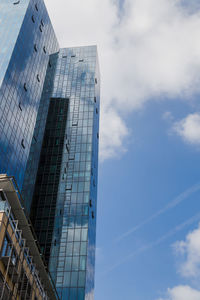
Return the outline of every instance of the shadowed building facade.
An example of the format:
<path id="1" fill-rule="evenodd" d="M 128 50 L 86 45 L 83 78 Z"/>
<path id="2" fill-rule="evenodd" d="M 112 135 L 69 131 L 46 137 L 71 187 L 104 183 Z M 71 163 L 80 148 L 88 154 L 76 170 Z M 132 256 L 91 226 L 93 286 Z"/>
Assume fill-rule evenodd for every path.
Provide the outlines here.
<path id="1" fill-rule="evenodd" d="M 0 175 L 0 254 L 0 300 L 7 300 L 21 299 L 26 300 L 48 300 L 50 299 L 55 300 L 59 299 L 54 285 L 48 273 L 40 254 L 35 236 L 29 220 L 24 213 L 24 209 L 22 205 L 23 201 L 19 192 L 14 178 L 4 175 Z"/>

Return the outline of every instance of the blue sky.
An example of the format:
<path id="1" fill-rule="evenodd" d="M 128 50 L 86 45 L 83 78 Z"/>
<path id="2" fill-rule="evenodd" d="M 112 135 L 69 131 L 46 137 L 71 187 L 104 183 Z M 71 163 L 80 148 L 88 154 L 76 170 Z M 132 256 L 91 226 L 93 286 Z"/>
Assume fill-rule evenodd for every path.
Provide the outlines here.
<path id="1" fill-rule="evenodd" d="M 45 0 L 61 46 L 66 47 L 93 44 L 98 44 L 101 75 L 101 104 L 100 151 L 98 208 L 96 277 L 95 300 L 127 300 L 131 299 L 142 300 L 200 300 L 200 291 L 199 287 L 200 271 L 200 147 L 200 1 L 162 0 L 124 0 L 120 6 L 118 1 L 104 0 L 61 0 L 55 11 L 55 0 Z"/>
<path id="2" fill-rule="evenodd" d="M 175 116 L 179 116 L 192 109 L 183 103 L 181 108 L 178 101 L 170 102 L 166 100 L 159 104 L 149 103 L 145 109 L 139 113 L 135 113 L 129 120 L 130 127 L 134 129 L 134 138 L 129 144 L 127 153 L 115 161 L 110 160 L 100 165 L 99 180 L 99 196 L 97 236 L 97 248 L 96 291 L 96 299 L 136 299 L 140 300 L 151 299 L 158 299 L 165 294 L 167 288 L 184 284 L 190 284 L 190 280 L 185 280 L 177 271 L 178 260 L 172 247 L 176 241 L 184 240 L 189 231 L 196 229 L 200 220 L 200 174 L 199 167 L 200 159 L 198 150 L 182 142 L 182 140 L 170 133 L 170 126 L 163 116 L 166 111 L 170 111 Z M 131 229 L 145 221 L 149 222 L 140 227 L 131 234 L 118 241 L 115 240 Z M 150 216 L 155 216 L 152 220 L 148 220 Z"/>

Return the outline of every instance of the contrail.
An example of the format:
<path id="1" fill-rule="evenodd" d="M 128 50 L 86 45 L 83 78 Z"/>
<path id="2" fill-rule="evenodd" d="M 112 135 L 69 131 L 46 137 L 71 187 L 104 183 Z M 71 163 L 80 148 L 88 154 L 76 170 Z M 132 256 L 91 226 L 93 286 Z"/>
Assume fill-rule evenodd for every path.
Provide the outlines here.
<path id="1" fill-rule="evenodd" d="M 163 214 L 169 210 L 175 207 L 190 196 L 191 195 L 199 190 L 200 190 L 200 183 L 197 183 L 182 193 L 166 205 L 166 206 L 159 210 L 155 213 L 139 224 L 132 228 L 115 239 L 115 242 L 119 242 L 120 241 L 131 234 L 135 232 L 145 225 L 149 223 L 153 220 L 159 216 Z"/>
<path id="2" fill-rule="evenodd" d="M 173 229 L 168 232 L 167 233 L 151 243 L 145 245 L 139 248 L 131 253 L 123 259 L 106 270 L 103 274 L 106 274 L 110 272 L 119 266 L 125 263 L 136 256 L 143 252 L 152 248 L 160 244 L 164 241 L 183 229 L 187 226 L 190 225 L 195 222 L 200 220 L 200 211 L 199 213 L 193 216 L 184 222 L 178 225 Z"/>

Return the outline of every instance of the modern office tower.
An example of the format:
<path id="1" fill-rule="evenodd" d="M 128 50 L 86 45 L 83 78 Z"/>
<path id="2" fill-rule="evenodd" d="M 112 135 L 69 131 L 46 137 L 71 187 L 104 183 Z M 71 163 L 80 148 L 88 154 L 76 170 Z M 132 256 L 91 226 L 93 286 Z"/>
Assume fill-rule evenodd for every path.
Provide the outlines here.
<path id="1" fill-rule="evenodd" d="M 0 95 L 0 173 L 6 173 L 15 177 L 21 191 L 32 138 L 39 105 L 50 54 L 58 51 L 59 47 L 47 12 L 44 4 L 42 0 L 1 0 L 0 3 Z"/>
<path id="2" fill-rule="evenodd" d="M 34 137 L 40 135 L 36 142 L 32 143 L 30 156 L 29 171 L 33 170 L 25 180 L 24 191 L 28 190 L 27 185 L 30 189 L 36 175 L 36 180 L 34 188 L 26 199 L 33 196 L 30 215 L 41 247 L 49 266 L 50 271 L 61 299 L 72 300 L 92 300 L 94 296 L 94 271 L 95 249 L 96 214 L 97 183 L 99 123 L 99 74 L 97 52 L 96 46 L 62 49 L 57 53 L 50 56 L 50 62 L 51 66 L 48 70 L 35 130 Z M 41 147 L 40 158 L 37 150 Z M 43 119 L 47 118 L 46 123 Z"/>
<path id="3" fill-rule="evenodd" d="M 17 185 L 13 178 L 11 178 L 6 175 L 0 175 L 0 254 L 0 299 L 3 300 L 16 299 L 31 300 L 35 299 L 40 300 L 46 300 L 50 299 L 54 300 L 59 299 L 54 285 L 46 270 L 46 267 L 43 262 L 32 232 L 31 226 L 29 221 L 25 215 L 22 205 L 22 199 L 20 199 L 20 195 L 17 191 Z"/>
<path id="4" fill-rule="evenodd" d="M 0 0 L 0 157 L 0 174 L 5 173 L 16 178 L 17 183 L 23 196 L 25 209 L 30 216 L 39 242 L 61 300 L 94 300 L 94 277 L 97 186 L 99 122 L 99 87 L 100 81 L 96 46 L 91 46 L 60 49 L 45 7 L 42 0 Z M 11 275 L 7 272 L 3 278 L 10 282 Z M 13 229 L 12 236 L 19 227 Z M 18 248 L 19 244 L 14 244 L 13 248 Z M 26 277 L 30 273 L 26 268 Z M 43 274 L 42 281 L 47 276 Z M 38 261 L 37 268 L 41 269 Z M 7 259 L 3 259 L 4 265 Z"/>

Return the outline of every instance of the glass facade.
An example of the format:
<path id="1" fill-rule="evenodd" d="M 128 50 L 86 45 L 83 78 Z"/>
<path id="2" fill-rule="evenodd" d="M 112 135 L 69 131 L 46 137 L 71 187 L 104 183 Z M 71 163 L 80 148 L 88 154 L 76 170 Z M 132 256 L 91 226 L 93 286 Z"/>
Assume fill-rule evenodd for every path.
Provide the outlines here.
<path id="1" fill-rule="evenodd" d="M 90 46 L 60 49 L 46 9 L 43 0 L 0 0 L 0 7 L 0 145 L 0 172 L 15 177 L 25 202 L 25 207 L 32 220 L 43 253 L 49 266 L 50 271 L 61 299 L 72 300 L 94 300 L 94 273 L 95 255 L 98 155 L 100 84 L 97 50 L 96 46 Z"/>
<path id="2" fill-rule="evenodd" d="M 49 259 L 52 240 L 53 228 L 55 213 L 57 196 L 59 181 L 59 177 L 61 169 L 62 155 L 65 133 L 68 105 L 68 99 L 59 98 L 50 99 L 49 110 L 45 131 L 42 148 L 36 184 L 35 185 L 34 202 L 32 203 L 31 218 L 34 222 L 35 230 L 42 250 L 45 255 L 46 262 L 48 263 Z"/>
<path id="3" fill-rule="evenodd" d="M 51 97 L 53 86 L 55 72 L 58 55 L 58 53 L 50 55 L 47 71 L 41 98 L 34 132 L 34 137 L 32 140 L 32 142 L 26 169 L 25 175 L 22 192 L 26 207 L 27 210 L 30 214 L 30 209 L 32 201 L 35 183 L 36 183 L 36 178 L 40 156 L 43 140 L 45 128 L 46 124 L 50 101 L 49 100 Z"/>
<path id="4" fill-rule="evenodd" d="M 54 83 L 49 87 L 44 88 L 41 102 L 46 103 L 48 108 L 46 123 L 43 131 L 38 130 L 41 117 L 37 118 L 36 128 L 44 137 L 42 142 L 32 144 L 31 151 L 34 155 L 36 144 L 40 147 L 40 156 L 37 160 L 35 167 L 37 174 L 31 210 L 31 218 L 42 247 L 44 255 L 49 263 L 49 269 L 54 280 L 61 299 L 72 300 L 94 300 L 94 284 L 95 243 L 96 231 L 96 207 L 97 189 L 99 122 L 99 103 L 100 99 L 99 90 L 99 76 L 97 52 L 96 46 L 60 49 L 59 53 L 50 56 L 51 68 L 47 73 L 47 77 Z"/>
<path id="5" fill-rule="evenodd" d="M 38 110 L 49 58 L 49 54 L 57 52 L 59 48 L 46 8 L 42 0 L 8 0 L 10 1 L 1 0 L 0 5 L 0 42 L 1 46 L 0 53 L 0 130 L 1 134 L 0 139 L 0 173 L 6 173 L 15 177 L 20 189 L 22 188 L 29 153 Z"/>
<path id="6" fill-rule="evenodd" d="M 11 0 L 7 1 L 8 0 L 1 0 L 0 5 L 0 43 L 1 47 L 0 56 L 0 87 L 1 85 L 4 77 L 15 45 L 21 26 L 29 3 L 29 0 L 24 0 L 20 2 L 22 3 L 14 4 L 18 1 Z"/>

